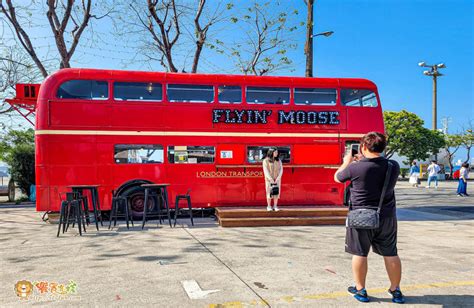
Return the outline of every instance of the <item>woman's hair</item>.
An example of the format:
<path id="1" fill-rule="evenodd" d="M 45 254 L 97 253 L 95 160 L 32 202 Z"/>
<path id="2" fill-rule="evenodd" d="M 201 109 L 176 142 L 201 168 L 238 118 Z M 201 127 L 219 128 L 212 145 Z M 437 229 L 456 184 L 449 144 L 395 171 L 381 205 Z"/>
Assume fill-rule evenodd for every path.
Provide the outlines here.
<path id="1" fill-rule="evenodd" d="M 467 168 L 469 168 L 469 164 L 468 163 L 464 163 L 463 162 L 462 167 Z"/>
<path id="2" fill-rule="evenodd" d="M 417 164 L 415 160 L 414 162 L 413 160 L 412 165 L 416 166 Z"/>
<path id="3" fill-rule="evenodd" d="M 266 157 L 272 162 L 275 161 L 273 160 L 279 161 L 279 157 L 278 156 L 274 158 L 273 155 L 274 157 L 274 152 L 279 150 L 275 147 L 272 147 L 268 149 Z"/>

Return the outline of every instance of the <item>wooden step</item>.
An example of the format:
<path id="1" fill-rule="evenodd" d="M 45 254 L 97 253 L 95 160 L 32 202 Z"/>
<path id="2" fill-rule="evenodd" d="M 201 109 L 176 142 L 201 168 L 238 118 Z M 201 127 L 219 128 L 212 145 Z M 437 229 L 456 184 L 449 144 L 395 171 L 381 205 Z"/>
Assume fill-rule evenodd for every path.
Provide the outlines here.
<path id="1" fill-rule="evenodd" d="M 272 211 L 270 212 L 266 210 L 266 207 L 241 207 L 237 208 L 233 207 L 220 207 L 216 208 L 216 213 L 219 218 L 243 218 L 247 217 L 251 218 L 262 217 L 323 217 L 346 216 L 348 211 L 347 207 L 337 206 L 339 207 L 329 206 L 320 207 L 308 206 L 304 207 L 288 206 L 282 206 L 278 212 Z"/>
<path id="2" fill-rule="evenodd" d="M 219 218 L 219 224 L 223 227 L 256 227 L 279 226 L 297 226 L 330 225 L 344 225 L 346 217 L 342 216 L 329 216 L 327 217 L 256 217 L 248 218 Z"/>

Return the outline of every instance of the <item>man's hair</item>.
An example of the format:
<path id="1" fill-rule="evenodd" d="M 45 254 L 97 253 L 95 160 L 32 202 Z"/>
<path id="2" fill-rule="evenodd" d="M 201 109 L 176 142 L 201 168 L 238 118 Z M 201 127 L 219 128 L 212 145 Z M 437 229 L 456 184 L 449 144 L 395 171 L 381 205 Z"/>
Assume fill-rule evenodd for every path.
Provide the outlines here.
<path id="1" fill-rule="evenodd" d="M 385 149 L 387 144 L 386 137 L 384 134 L 377 132 L 370 132 L 368 133 L 362 137 L 361 141 L 361 145 L 365 145 L 370 152 L 377 153 L 382 153 Z"/>
<path id="2" fill-rule="evenodd" d="M 436 164 L 438 162 L 436 160 L 432 160 L 431 162 Z"/>

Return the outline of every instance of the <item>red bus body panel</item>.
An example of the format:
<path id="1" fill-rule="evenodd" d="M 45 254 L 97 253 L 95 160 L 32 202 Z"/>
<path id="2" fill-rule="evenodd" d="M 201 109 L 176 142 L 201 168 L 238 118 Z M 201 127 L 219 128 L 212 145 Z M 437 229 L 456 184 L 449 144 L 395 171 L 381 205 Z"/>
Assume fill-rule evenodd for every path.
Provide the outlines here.
<path id="1" fill-rule="evenodd" d="M 110 209 L 111 192 L 130 180 L 139 179 L 159 183 L 169 183 L 170 201 L 177 194 L 183 194 L 191 187 L 193 207 L 212 207 L 224 205 L 266 205 L 262 164 L 249 164 L 246 159 L 247 146 L 291 146 L 291 162 L 284 166 L 280 205 L 343 205 L 344 185 L 333 182 L 334 171 L 341 162 L 346 140 L 359 140 L 361 136 L 369 131 L 384 131 L 381 103 L 376 107 L 351 107 L 341 106 L 338 94 L 337 105 L 328 106 L 294 105 L 292 92 L 289 105 L 256 105 L 243 102 L 239 104 L 221 104 L 217 100 L 212 103 L 169 103 L 165 96 L 162 102 L 114 101 L 113 96 L 113 82 L 121 81 L 162 83 L 164 96 L 167 83 L 180 84 L 214 85 L 264 86 L 298 88 L 311 87 L 339 89 L 344 88 L 369 89 L 378 95 L 375 83 L 361 79 L 313 78 L 163 73 L 80 69 L 63 69 L 49 76 L 40 87 L 37 104 L 36 123 L 36 161 L 37 211 L 58 211 L 60 203 L 59 194 L 68 190 L 67 185 L 93 184 L 100 185 L 99 194 L 102 210 Z M 114 148 L 115 144 L 158 144 L 164 147 L 164 164 L 117 164 L 114 160 Z M 57 99 L 56 94 L 59 86 L 66 81 L 78 79 L 109 81 L 109 99 L 100 100 Z M 340 124 L 336 125 L 297 125 L 276 123 L 278 110 L 289 111 L 338 111 Z M 215 162 L 211 164 L 173 164 L 168 161 L 167 152 L 168 146 L 215 146 Z M 212 123 L 212 109 L 271 110 L 272 115 L 266 124 Z M 233 151 L 233 158 L 220 158 L 221 151 Z"/>

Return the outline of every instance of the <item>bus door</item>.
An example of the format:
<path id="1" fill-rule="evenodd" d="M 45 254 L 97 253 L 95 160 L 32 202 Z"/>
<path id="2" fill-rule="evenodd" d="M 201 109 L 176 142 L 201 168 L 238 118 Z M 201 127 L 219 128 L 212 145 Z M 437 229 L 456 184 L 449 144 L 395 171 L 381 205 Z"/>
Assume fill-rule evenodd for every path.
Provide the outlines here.
<path id="1" fill-rule="evenodd" d="M 216 179 L 217 205 L 239 205 L 248 204 L 252 197 L 252 184 L 251 171 L 255 171 L 255 169 L 245 163 L 245 146 L 242 144 L 220 144 L 217 146 L 216 159 L 216 164 L 214 174 L 217 180 Z"/>
<path id="2" fill-rule="evenodd" d="M 293 152 L 293 178 L 294 204 L 299 205 L 332 205 L 341 204 L 341 192 L 339 192 L 338 184 L 334 182 L 333 176 L 335 171 L 341 162 L 341 149 L 340 144 L 336 141 L 321 141 L 321 142 L 310 144 L 295 144 Z"/>

